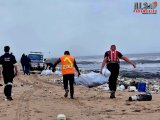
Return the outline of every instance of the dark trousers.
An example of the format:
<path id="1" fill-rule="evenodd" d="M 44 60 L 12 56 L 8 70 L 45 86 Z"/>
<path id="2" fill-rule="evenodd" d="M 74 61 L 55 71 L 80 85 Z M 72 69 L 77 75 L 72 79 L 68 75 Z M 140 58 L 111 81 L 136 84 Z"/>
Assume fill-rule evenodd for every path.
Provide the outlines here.
<path id="1" fill-rule="evenodd" d="M 117 85 L 117 80 L 119 73 L 119 69 L 120 67 L 118 63 L 111 63 L 107 64 L 107 66 L 108 70 L 112 73 L 111 74 L 109 78 L 109 87 L 110 91 L 116 91 Z"/>
<path id="2" fill-rule="evenodd" d="M 28 75 L 30 75 L 30 65 L 25 65 L 25 73 Z"/>
<path id="3" fill-rule="evenodd" d="M 4 81 L 5 85 L 4 89 L 4 93 L 6 97 L 10 97 L 12 92 L 12 89 L 13 77 L 4 76 Z"/>
<path id="4" fill-rule="evenodd" d="M 74 74 L 66 74 L 68 75 L 63 75 L 63 79 L 64 89 L 67 90 L 68 88 L 68 83 L 69 81 L 70 89 L 70 96 L 73 97 L 74 93 Z"/>
<path id="5" fill-rule="evenodd" d="M 22 64 L 22 68 L 24 75 L 25 73 L 25 65 Z"/>

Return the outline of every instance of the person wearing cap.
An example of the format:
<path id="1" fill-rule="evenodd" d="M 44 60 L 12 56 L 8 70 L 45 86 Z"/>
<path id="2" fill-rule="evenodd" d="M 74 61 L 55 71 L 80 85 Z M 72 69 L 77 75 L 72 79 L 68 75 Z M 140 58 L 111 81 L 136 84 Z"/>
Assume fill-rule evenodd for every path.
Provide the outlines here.
<path id="1" fill-rule="evenodd" d="M 68 86 L 68 82 L 69 80 L 70 90 L 70 98 L 73 99 L 74 99 L 74 79 L 75 69 L 77 70 L 78 74 L 79 77 L 80 73 L 80 72 L 77 65 L 74 57 L 70 55 L 70 52 L 69 51 L 65 51 L 64 54 L 65 55 L 63 55 L 54 63 L 53 67 L 53 71 L 55 71 L 55 68 L 57 64 L 61 62 L 62 66 L 62 69 L 63 81 L 65 93 L 64 97 L 68 97 L 68 91 L 69 93 Z"/>
<path id="2" fill-rule="evenodd" d="M 14 55 L 9 53 L 10 48 L 9 46 L 5 46 L 4 49 L 4 53 L 5 51 L 4 56 L 3 54 L 0 58 L 0 80 L 2 79 L 2 75 L 3 75 L 3 79 L 5 84 L 4 91 L 4 92 L 6 99 L 4 99 L 10 101 L 13 100 L 11 93 L 12 93 L 12 89 L 13 79 L 17 74 L 18 72 L 16 62 L 17 64 L 17 62 Z"/>
<path id="3" fill-rule="evenodd" d="M 136 67 L 135 63 L 134 63 L 126 57 L 120 53 L 120 52 L 116 50 L 116 45 L 111 45 L 110 50 L 105 53 L 103 62 L 102 63 L 101 68 L 101 72 L 102 74 L 102 70 L 106 63 L 106 66 L 111 73 L 110 77 L 109 78 L 109 88 L 111 92 L 110 98 L 116 98 L 115 95 L 116 90 L 117 80 L 119 73 L 120 66 L 119 63 L 120 63 L 119 59 L 121 59 L 132 65 L 133 65 L 134 69 Z"/>

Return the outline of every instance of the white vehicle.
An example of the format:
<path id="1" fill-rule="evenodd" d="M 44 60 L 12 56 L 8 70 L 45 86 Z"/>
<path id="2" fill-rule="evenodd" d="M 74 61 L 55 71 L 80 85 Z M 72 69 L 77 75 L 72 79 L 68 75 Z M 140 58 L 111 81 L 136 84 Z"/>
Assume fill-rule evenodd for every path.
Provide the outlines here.
<path id="1" fill-rule="evenodd" d="M 31 70 L 38 70 L 42 71 L 44 68 L 44 61 L 42 52 L 30 52 L 30 54 L 28 54 L 29 59 L 30 57 L 31 63 Z"/>

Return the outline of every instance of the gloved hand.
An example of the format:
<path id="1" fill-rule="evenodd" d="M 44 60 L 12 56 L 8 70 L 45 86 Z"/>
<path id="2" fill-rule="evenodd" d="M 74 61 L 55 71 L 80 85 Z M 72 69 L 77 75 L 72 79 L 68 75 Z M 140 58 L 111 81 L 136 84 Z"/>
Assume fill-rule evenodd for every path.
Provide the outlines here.
<path id="1" fill-rule="evenodd" d="M 55 72 L 57 70 L 54 68 L 52 68 L 52 72 Z"/>

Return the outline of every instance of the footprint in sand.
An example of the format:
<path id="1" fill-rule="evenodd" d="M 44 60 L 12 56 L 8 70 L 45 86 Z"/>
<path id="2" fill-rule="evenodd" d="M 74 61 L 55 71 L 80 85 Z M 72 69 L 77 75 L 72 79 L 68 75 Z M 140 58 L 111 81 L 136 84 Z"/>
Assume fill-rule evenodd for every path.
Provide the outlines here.
<path id="1" fill-rule="evenodd" d="M 141 112 L 141 110 L 134 110 L 131 112 Z"/>

